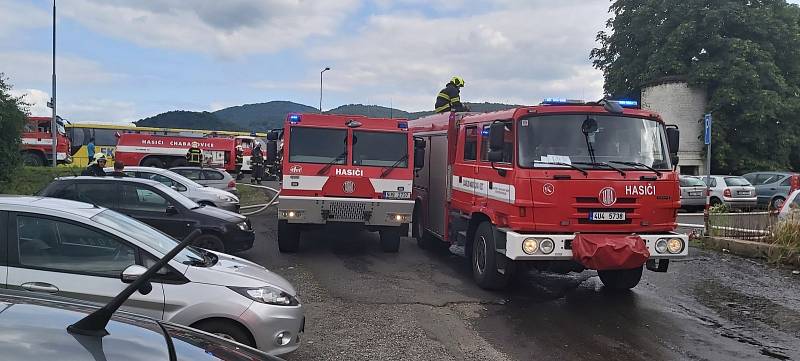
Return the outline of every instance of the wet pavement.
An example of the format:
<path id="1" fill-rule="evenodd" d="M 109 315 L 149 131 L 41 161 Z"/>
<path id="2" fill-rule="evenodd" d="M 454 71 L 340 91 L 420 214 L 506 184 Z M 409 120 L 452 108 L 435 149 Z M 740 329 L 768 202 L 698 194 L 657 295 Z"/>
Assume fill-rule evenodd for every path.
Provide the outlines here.
<path id="1" fill-rule="evenodd" d="M 304 233 L 300 253 L 288 255 L 277 252 L 275 211 L 268 211 L 252 218 L 258 235 L 254 249 L 240 254 L 285 276 L 295 285 L 306 308 L 307 326 L 300 350 L 284 357 L 289 360 L 777 360 L 800 359 L 800 277 L 790 271 L 735 256 L 691 248 L 691 259 L 671 263 L 669 273 L 645 272 L 641 283 L 629 293 L 606 292 L 594 271 L 565 275 L 530 272 L 517 277 L 507 292 L 488 292 L 473 284 L 466 260 L 450 253 L 421 250 L 412 238 L 405 238 L 397 255 L 380 252 L 377 233 L 325 232 Z"/>

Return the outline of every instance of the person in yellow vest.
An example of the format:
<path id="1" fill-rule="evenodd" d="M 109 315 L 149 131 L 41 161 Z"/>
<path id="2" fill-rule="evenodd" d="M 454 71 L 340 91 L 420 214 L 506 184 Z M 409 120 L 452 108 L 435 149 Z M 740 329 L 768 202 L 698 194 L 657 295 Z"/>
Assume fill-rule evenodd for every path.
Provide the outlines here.
<path id="1" fill-rule="evenodd" d="M 235 155 L 235 167 L 236 179 L 237 181 L 242 179 L 243 177 L 243 173 L 241 169 L 243 164 L 243 147 L 241 144 L 236 146 Z"/>
<path id="2" fill-rule="evenodd" d="M 435 113 L 454 112 L 462 112 L 469 111 L 469 108 L 462 103 L 460 99 L 460 88 L 464 87 L 465 83 L 462 77 L 454 76 L 438 94 L 435 103 Z"/>
<path id="3" fill-rule="evenodd" d="M 199 147 L 199 143 L 195 141 L 191 143 L 191 148 L 187 151 L 186 158 L 187 161 L 190 166 L 202 167 L 203 156 L 203 152 Z"/>

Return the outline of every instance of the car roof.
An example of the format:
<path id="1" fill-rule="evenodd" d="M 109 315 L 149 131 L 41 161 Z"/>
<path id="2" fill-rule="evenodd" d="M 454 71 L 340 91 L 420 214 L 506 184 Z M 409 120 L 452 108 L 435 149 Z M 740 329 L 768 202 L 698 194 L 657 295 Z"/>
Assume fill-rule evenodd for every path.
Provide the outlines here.
<path id="1" fill-rule="evenodd" d="M 203 167 L 185 166 L 182 166 L 178 167 L 172 167 L 167 170 L 207 170 L 221 172 L 227 172 L 223 169 L 208 167 Z"/>
<path id="2" fill-rule="evenodd" d="M 788 175 L 797 174 L 793 172 L 783 171 L 759 171 L 757 172 L 752 172 L 744 174 L 745 175 L 752 175 L 767 174 L 771 174 Z"/>
<path id="3" fill-rule="evenodd" d="M 104 177 L 88 176 L 71 176 L 67 177 L 60 177 L 55 179 L 58 181 L 108 181 L 131 182 L 146 184 L 156 186 L 160 185 L 164 186 L 160 182 L 148 179 L 131 177 L 120 177 L 108 176 Z"/>
<path id="4" fill-rule="evenodd" d="M 77 359 L 104 359 L 109 361 L 137 359 L 160 360 L 169 359 L 169 350 L 162 330 L 156 321 L 142 317 L 124 313 L 115 313 L 106 328 L 110 333 L 101 339 L 88 336 L 75 335 L 68 332 L 66 328 L 96 309 L 83 303 L 76 303 L 42 297 L 17 294 L 3 290 L 0 294 L 0 334 L 7 336 L 0 338 L 0 349 L 4 360 Z"/>
<path id="5" fill-rule="evenodd" d="M 76 201 L 56 198 L 33 196 L 0 195 L 0 210 L 35 211 L 39 211 L 43 213 L 50 213 L 54 211 L 58 211 L 89 218 L 105 210 L 105 208 L 90 204 Z"/>

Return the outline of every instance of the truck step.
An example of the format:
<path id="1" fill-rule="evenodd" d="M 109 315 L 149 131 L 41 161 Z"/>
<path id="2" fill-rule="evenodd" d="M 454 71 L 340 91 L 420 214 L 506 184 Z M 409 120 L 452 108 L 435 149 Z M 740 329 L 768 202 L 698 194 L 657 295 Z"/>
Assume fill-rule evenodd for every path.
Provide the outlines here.
<path id="1" fill-rule="evenodd" d="M 459 245 L 453 244 L 449 249 L 449 251 L 453 254 L 458 255 L 456 256 L 466 257 L 465 248 L 463 245 Z"/>

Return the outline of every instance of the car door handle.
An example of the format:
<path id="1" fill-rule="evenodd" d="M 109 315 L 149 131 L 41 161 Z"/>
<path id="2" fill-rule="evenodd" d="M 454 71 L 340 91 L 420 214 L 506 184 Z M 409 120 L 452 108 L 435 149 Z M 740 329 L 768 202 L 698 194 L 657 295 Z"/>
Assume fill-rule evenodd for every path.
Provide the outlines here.
<path id="1" fill-rule="evenodd" d="M 29 291 L 37 292 L 52 293 L 56 293 L 60 291 L 59 288 L 51 284 L 42 282 L 28 282 L 30 283 L 25 283 L 21 285 L 22 288 Z"/>

